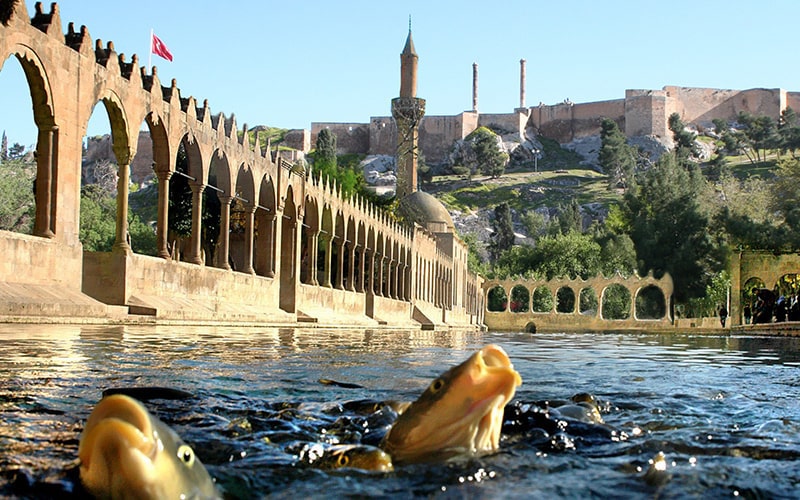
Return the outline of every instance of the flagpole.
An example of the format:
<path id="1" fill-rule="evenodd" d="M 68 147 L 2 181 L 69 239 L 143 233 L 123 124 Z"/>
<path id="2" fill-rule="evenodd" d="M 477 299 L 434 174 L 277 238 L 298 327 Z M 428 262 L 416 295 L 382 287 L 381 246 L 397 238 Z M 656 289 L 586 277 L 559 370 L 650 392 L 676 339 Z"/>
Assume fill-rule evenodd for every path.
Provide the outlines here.
<path id="1" fill-rule="evenodd" d="M 148 50 L 149 54 L 147 71 L 150 72 L 152 71 L 152 51 L 153 35 L 154 31 L 151 27 L 150 33 L 149 46 Z"/>

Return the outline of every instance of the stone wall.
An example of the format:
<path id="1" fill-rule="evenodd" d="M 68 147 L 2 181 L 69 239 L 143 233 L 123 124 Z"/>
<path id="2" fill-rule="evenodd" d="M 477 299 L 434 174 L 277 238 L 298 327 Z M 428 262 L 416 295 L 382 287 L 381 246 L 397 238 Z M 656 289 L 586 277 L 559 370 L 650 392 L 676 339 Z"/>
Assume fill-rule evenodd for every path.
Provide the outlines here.
<path id="1" fill-rule="evenodd" d="M 664 88 L 668 100 L 667 117 L 674 112 L 679 114 L 685 123 L 692 123 L 707 127 L 712 127 L 712 120 L 718 118 L 731 120 L 736 117 L 740 112 L 744 112 L 755 115 L 765 115 L 777 119 L 786 103 L 786 92 L 780 89 L 764 89 L 734 90 L 680 87 L 674 86 L 668 86 Z"/>
<path id="2" fill-rule="evenodd" d="M 478 127 L 478 113 L 464 112 L 454 116 L 424 116 L 420 126 L 420 146 L 421 152 L 427 162 L 433 164 L 442 163 L 450 153 L 454 142 L 464 138 Z"/>
<path id="3" fill-rule="evenodd" d="M 369 154 L 370 150 L 370 129 L 368 124 L 358 123 L 313 123 L 311 131 L 310 144 L 311 149 L 315 147 L 319 132 L 323 129 L 329 129 L 336 137 L 338 154 Z"/>
<path id="4" fill-rule="evenodd" d="M 540 134 L 564 144 L 580 138 L 599 134 L 602 120 L 608 118 L 614 120 L 628 137 L 643 136 L 655 136 L 669 139 L 672 135 L 668 128 L 668 116 L 679 112 L 684 122 L 710 128 L 714 118 L 734 120 L 740 111 L 756 115 L 766 115 L 777 119 L 787 106 L 800 112 L 800 92 L 789 92 L 779 89 L 732 90 L 667 86 L 660 90 L 626 89 L 625 99 L 620 99 L 577 104 L 569 101 L 553 105 L 541 105 L 509 113 L 483 114 L 470 111 L 448 116 L 425 116 L 420 127 L 420 148 L 427 161 L 433 164 L 445 162 L 454 142 L 467 136 L 479 126 L 498 126 L 524 136 L 527 127 L 533 127 Z M 312 147 L 319 129 L 326 127 L 336 133 L 340 152 L 357 152 L 363 154 L 394 155 L 396 146 L 396 129 L 392 117 L 372 117 L 369 124 L 344 124 L 312 123 Z"/>

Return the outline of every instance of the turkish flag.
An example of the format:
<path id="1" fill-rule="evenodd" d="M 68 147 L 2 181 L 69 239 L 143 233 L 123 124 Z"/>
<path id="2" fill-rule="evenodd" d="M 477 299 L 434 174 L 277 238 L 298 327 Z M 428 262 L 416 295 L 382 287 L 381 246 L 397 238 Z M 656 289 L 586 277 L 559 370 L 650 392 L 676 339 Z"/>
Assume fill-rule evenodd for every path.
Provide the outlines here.
<path id="1" fill-rule="evenodd" d="M 158 38 L 155 34 L 152 34 L 151 48 L 151 52 L 171 62 L 173 60 L 173 56 L 162 40 Z"/>

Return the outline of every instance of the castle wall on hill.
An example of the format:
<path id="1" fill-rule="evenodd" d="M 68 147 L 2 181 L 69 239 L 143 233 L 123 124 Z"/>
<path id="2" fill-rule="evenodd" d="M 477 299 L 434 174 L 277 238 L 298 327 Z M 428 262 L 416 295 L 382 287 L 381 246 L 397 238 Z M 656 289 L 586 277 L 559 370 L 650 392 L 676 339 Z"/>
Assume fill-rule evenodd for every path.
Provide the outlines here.
<path id="1" fill-rule="evenodd" d="M 529 125 L 535 127 L 541 135 L 555 140 L 561 143 L 566 143 L 578 138 L 599 134 L 602 120 L 608 118 L 615 120 L 622 126 L 625 114 L 625 100 L 615 100 L 578 104 L 567 102 L 554 105 L 540 105 L 531 109 Z"/>
<path id="2" fill-rule="evenodd" d="M 576 104 L 568 101 L 553 105 L 541 105 L 508 113 L 486 114 L 470 111 L 448 116 L 424 116 L 419 131 L 420 150 L 428 163 L 435 164 L 445 162 L 454 142 L 467 136 L 479 126 L 497 127 L 512 132 L 518 131 L 522 140 L 528 127 L 533 128 L 541 135 L 564 144 L 583 137 L 599 134 L 602 120 L 606 118 L 614 120 L 628 137 L 652 135 L 662 138 L 672 138 L 668 126 L 668 116 L 677 112 L 685 123 L 711 128 L 713 118 L 735 120 L 739 112 L 770 116 L 777 120 L 787 106 L 800 113 L 800 92 L 790 92 L 780 89 L 763 89 L 733 90 L 666 86 L 660 90 L 628 89 L 623 99 Z M 311 148 L 320 129 L 328 128 L 336 134 L 339 153 L 348 153 L 394 155 L 396 147 L 396 128 L 392 117 L 372 117 L 369 124 L 345 123 L 312 123 Z"/>
<path id="3" fill-rule="evenodd" d="M 667 94 L 664 90 L 627 90 L 624 105 L 624 126 L 620 129 L 625 131 L 626 137 L 645 136 L 649 135 L 666 138 L 668 109 Z"/>
<path id="4" fill-rule="evenodd" d="M 529 121 L 531 112 L 529 108 L 517 108 L 513 113 L 499 114 L 480 114 L 478 117 L 478 126 L 485 126 L 497 130 L 499 129 L 506 132 L 514 133 L 518 133 L 520 141 L 524 141 L 525 130 Z"/>
<path id="5" fill-rule="evenodd" d="M 474 112 L 464 112 L 454 116 L 427 116 L 423 118 L 419 129 L 420 137 L 419 145 L 426 162 L 433 164 L 441 163 L 447 158 L 455 141 L 463 139 L 478 127 L 478 114 Z"/>
<path id="6" fill-rule="evenodd" d="M 786 106 L 789 107 L 797 113 L 800 113 L 800 92 L 786 92 Z"/>
<path id="7" fill-rule="evenodd" d="M 315 148 L 318 135 L 322 129 L 328 129 L 336 136 L 337 148 L 337 154 L 369 154 L 370 148 L 370 131 L 369 124 L 359 123 L 312 123 L 311 136 L 310 140 L 311 148 Z"/>
<path id="8" fill-rule="evenodd" d="M 737 90 L 714 89 L 667 86 L 664 88 L 668 101 L 667 116 L 673 113 L 678 113 L 684 122 L 708 127 L 712 127 L 712 120 L 718 118 L 732 120 L 741 112 L 757 115 L 769 116 L 777 119 L 782 111 L 786 106 L 786 92 L 780 89 L 751 89 L 742 91 Z"/>

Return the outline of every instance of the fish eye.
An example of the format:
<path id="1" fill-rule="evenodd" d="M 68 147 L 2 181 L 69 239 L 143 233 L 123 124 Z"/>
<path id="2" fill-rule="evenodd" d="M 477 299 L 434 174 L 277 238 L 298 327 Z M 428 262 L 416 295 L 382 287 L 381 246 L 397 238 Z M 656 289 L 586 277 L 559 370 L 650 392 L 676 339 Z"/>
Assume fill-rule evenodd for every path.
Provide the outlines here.
<path id="1" fill-rule="evenodd" d="M 339 455 L 337 462 L 338 466 L 343 467 L 347 466 L 349 462 L 349 457 L 345 454 L 343 453 Z"/>
<path id="2" fill-rule="evenodd" d="M 188 467 L 192 467 L 195 460 L 195 456 L 193 451 L 191 447 L 184 444 L 179 447 L 177 452 L 177 456 L 182 463 Z"/>
<path id="3" fill-rule="evenodd" d="M 430 385 L 429 389 L 433 395 L 437 393 L 444 388 L 445 384 L 444 380 L 440 378 L 438 378 Z"/>

